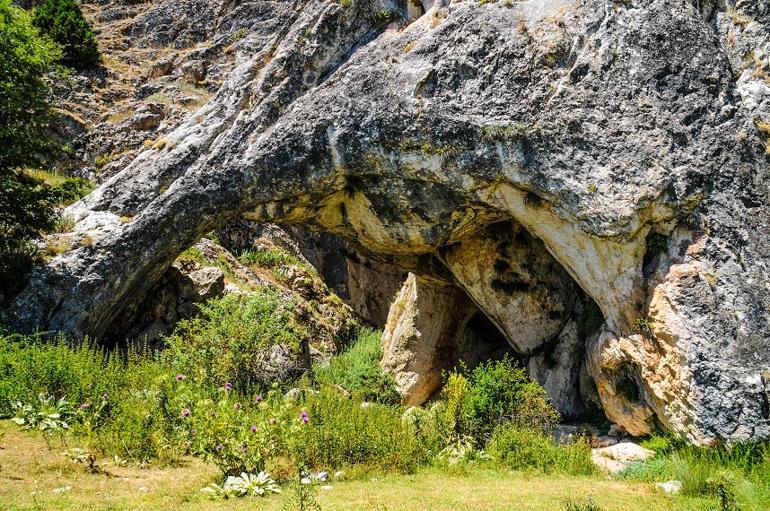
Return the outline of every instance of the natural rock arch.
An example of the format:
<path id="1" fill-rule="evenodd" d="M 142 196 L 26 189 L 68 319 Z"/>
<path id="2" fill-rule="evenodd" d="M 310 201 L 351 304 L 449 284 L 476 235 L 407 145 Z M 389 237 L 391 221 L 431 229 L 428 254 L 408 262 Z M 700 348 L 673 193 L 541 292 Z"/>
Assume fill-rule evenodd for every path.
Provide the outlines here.
<path id="1" fill-rule="evenodd" d="M 440 247 L 463 241 L 493 222 L 512 219 L 538 239 L 601 308 L 608 326 L 588 347 L 587 362 L 608 416 L 638 435 L 659 423 L 699 443 L 770 436 L 768 393 L 770 378 L 768 263 L 768 171 L 753 117 L 766 114 L 767 102 L 744 102 L 742 94 L 755 94 L 761 83 L 736 84 L 726 43 L 688 0 L 653 0 L 633 9 L 602 0 L 546 0 L 504 5 L 457 1 L 432 20 L 420 19 L 401 30 L 385 27 L 406 15 L 404 6 L 388 0 L 367 0 L 347 5 L 315 0 L 298 4 L 293 24 L 281 30 L 263 50 L 238 67 L 209 104 L 67 213 L 78 221 L 70 238 L 75 248 L 34 271 L 28 286 L 3 313 L 4 321 L 24 330 L 60 330 L 99 337 L 127 300 L 152 285 L 180 252 L 227 219 L 246 214 L 257 220 L 301 224 L 343 235 L 420 273 L 449 272 L 441 262 Z M 651 231 L 667 236 L 667 255 L 650 256 L 646 242 Z M 766 34 L 766 19 L 757 17 L 758 34 Z M 643 273 L 646 251 L 651 267 Z M 78 244 L 87 235 L 94 244 Z M 626 392 L 631 381 L 638 392 Z"/>

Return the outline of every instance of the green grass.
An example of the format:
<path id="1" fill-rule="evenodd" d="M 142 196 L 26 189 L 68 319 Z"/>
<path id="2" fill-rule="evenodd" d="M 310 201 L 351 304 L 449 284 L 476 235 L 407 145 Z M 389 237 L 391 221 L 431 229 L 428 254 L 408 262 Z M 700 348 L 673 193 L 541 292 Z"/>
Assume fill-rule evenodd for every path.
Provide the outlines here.
<path id="1" fill-rule="evenodd" d="M 354 473 L 349 470 L 344 481 L 331 480 L 331 490 L 319 490 L 317 498 L 323 511 L 459 511 L 566 511 L 570 502 L 577 505 L 592 501 L 603 511 L 706 511 L 714 500 L 665 495 L 647 484 L 590 477 L 550 476 L 479 468 L 456 474 L 428 467 L 411 474 Z M 39 434 L 24 433 L 8 421 L 0 421 L 0 508 L 6 511 L 49 509 L 87 511 L 95 510 L 134 511 L 169 509 L 189 511 L 228 510 L 234 511 L 247 510 L 280 511 L 287 495 L 277 495 L 266 498 L 209 500 L 200 493 L 201 488 L 218 480 L 217 468 L 193 458 L 183 458 L 176 466 L 158 467 L 151 464 L 146 467 L 117 465 L 107 457 L 97 460 L 104 472 L 93 474 L 62 456 L 63 446 L 54 445 L 49 449 Z M 71 488 L 61 493 L 54 493 L 55 488 Z M 572 509 L 586 511 L 592 508 L 578 507 Z"/>
<path id="2" fill-rule="evenodd" d="M 328 365 L 314 367 L 315 377 L 320 384 L 338 385 L 363 400 L 384 403 L 396 404 L 400 401 L 395 388 L 395 383 L 392 377 L 383 373 L 379 365 L 382 357 L 382 350 L 380 342 L 380 333 L 370 329 L 360 331 L 354 343 L 345 351 L 332 359 Z"/>
<path id="3" fill-rule="evenodd" d="M 600 509 L 736 509 L 755 511 L 770 509 L 770 450 L 766 444 L 748 444 L 725 448 L 695 448 L 666 437 L 651 437 L 641 442 L 659 453 L 655 459 L 634 465 L 611 480 L 595 471 L 585 442 L 559 446 L 537 428 L 497 415 L 496 400 L 520 408 L 530 398 L 516 394 L 529 387 L 512 364 L 485 366 L 467 376 L 453 372 L 443 397 L 428 407 L 405 412 L 403 406 L 361 402 L 379 380 L 379 333 L 364 330 L 350 348 L 311 378 L 292 383 L 305 391 L 293 400 L 286 399 L 277 384 L 266 393 L 248 383 L 225 389 L 224 381 L 238 382 L 237 371 L 254 369 L 250 358 L 256 348 L 273 343 L 286 333 L 279 296 L 259 294 L 208 303 L 203 315 L 179 328 L 174 347 L 162 356 L 133 353 L 106 353 L 89 345 L 71 346 L 60 340 L 48 342 L 39 337 L 0 336 L 0 415 L 9 417 L 16 401 L 35 406 L 39 394 L 65 398 L 72 405 L 64 412 L 71 429 L 53 433 L 23 432 L 6 422 L 0 435 L 7 449 L 0 449 L 0 501 L 10 509 L 102 509 L 106 498 L 111 509 L 241 509 L 253 504 L 265 509 L 279 509 L 281 496 L 259 501 L 207 502 L 200 497 L 197 490 L 231 472 L 267 470 L 284 485 L 302 467 L 328 471 L 345 470 L 349 480 L 332 482 L 335 490 L 318 494 L 323 509 L 414 509 L 567 509 L 591 510 L 589 496 Z M 480 442 L 456 430 L 458 416 L 476 413 L 503 421 L 488 441 Z M 132 486 L 111 483 L 101 474 L 89 474 L 60 455 L 71 446 L 87 449 L 114 478 L 128 478 Z M 667 496 L 654 489 L 654 483 L 672 479 L 683 481 L 682 496 Z M 52 489 L 74 482 L 72 493 L 52 494 Z M 514 383 L 514 394 L 506 393 L 499 383 Z M 353 396 L 345 395 L 337 386 L 349 389 Z M 116 455 L 130 465 L 111 461 Z M 139 486 L 153 489 L 138 493 Z"/>

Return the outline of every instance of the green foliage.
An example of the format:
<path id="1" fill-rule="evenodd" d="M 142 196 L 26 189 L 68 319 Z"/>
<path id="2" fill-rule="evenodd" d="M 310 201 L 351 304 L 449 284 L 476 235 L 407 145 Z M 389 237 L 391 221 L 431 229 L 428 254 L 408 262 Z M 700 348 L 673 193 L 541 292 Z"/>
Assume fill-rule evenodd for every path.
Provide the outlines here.
<path id="1" fill-rule="evenodd" d="M 228 295 L 200 306 L 200 315 L 179 323 L 174 333 L 165 340 L 168 346 L 167 354 L 173 366 L 195 378 L 200 385 L 217 388 L 230 381 L 241 393 L 251 389 L 264 389 L 272 383 L 271 376 L 264 372 L 266 349 L 278 345 L 283 346 L 299 358 L 304 333 L 292 318 L 293 303 L 272 290 L 264 288 L 249 295 Z"/>
<path id="2" fill-rule="evenodd" d="M 595 503 L 591 498 L 587 499 L 587 500 L 579 502 L 571 501 L 567 502 L 565 509 L 567 511 L 602 511 L 602 508 Z"/>
<path id="3" fill-rule="evenodd" d="M 300 264 L 300 261 L 295 257 L 279 249 L 273 248 L 258 248 L 251 251 L 245 251 L 240 254 L 239 259 L 243 264 L 260 266 L 266 268 L 272 268 L 288 264 Z"/>
<path id="4" fill-rule="evenodd" d="M 34 24 L 44 34 L 48 36 L 62 47 L 63 53 L 61 61 L 64 65 L 80 70 L 93 67 L 99 63 L 100 56 L 95 37 L 76 0 L 46 0 L 34 11 Z"/>
<path id="5" fill-rule="evenodd" d="M 63 398 L 55 399 L 51 396 L 40 394 L 37 402 L 33 405 L 20 402 L 13 403 L 14 416 L 12 421 L 26 429 L 38 429 L 42 431 L 56 431 L 70 428 L 67 422 L 69 416 L 74 414 L 70 403 Z"/>
<path id="6" fill-rule="evenodd" d="M 389 404 L 395 404 L 399 402 L 399 398 L 392 375 L 384 374 L 379 365 L 382 358 L 382 352 L 379 332 L 371 329 L 365 329 L 360 331 L 354 343 L 344 352 L 331 360 L 328 366 L 316 366 L 314 370 L 316 379 L 320 384 L 331 385 L 339 385 L 358 398 L 367 401 Z"/>
<path id="7" fill-rule="evenodd" d="M 309 417 L 308 425 L 301 430 L 301 435 L 295 439 L 291 447 L 294 459 L 301 459 L 310 467 L 341 467 L 353 465 L 364 465 L 387 470 L 391 469 L 409 471 L 428 461 L 429 452 L 420 430 L 408 421 L 402 420 L 402 410 L 395 407 L 378 404 L 363 406 L 360 401 L 341 396 L 334 389 L 322 388 L 319 394 L 310 393 L 302 405 Z"/>
<path id="8" fill-rule="evenodd" d="M 282 511 L 321 511 L 321 508 L 316 499 L 316 490 L 313 484 L 303 481 L 299 475 L 297 480 L 292 484 L 282 506 Z"/>
<path id="9" fill-rule="evenodd" d="M 518 470 L 533 469 L 547 473 L 554 472 L 560 472 L 573 475 L 587 475 L 595 473 L 596 468 L 591 459 L 590 447 L 587 441 L 579 440 L 573 443 L 562 445 L 556 444 L 553 439 L 538 430 L 521 428 L 513 424 L 508 424 L 497 429 L 490 441 L 488 450 L 493 458 L 509 468 Z"/>
<path id="10" fill-rule="evenodd" d="M 0 0 L 0 305 L 13 296 L 23 282 L 19 276 L 26 274 L 38 253 L 33 241 L 52 228 L 56 218 L 55 207 L 60 198 L 50 188 L 24 171 L 25 166 L 42 166 L 57 150 L 49 134 L 53 116 L 48 99 L 50 88 L 44 76 L 54 70 L 54 63 L 61 54 L 57 46 L 41 37 L 33 26 L 29 14 L 11 4 L 9 0 Z"/>
<path id="11" fill-rule="evenodd" d="M 683 440 L 655 436 L 640 442 L 643 446 L 656 450 L 656 457 L 645 462 L 634 463 L 616 477 L 621 479 L 654 482 L 665 480 L 678 480 L 682 482 L 682 495 L 695 497 L 708 497 L 718 501 L 721 509 L 766 509 L 770 504 L 770 444 L 759 442 L 737 444 L 730 447 L 712 447 L 708 448 L 689 446 Z"/>
<path id="12" fill-rule="evenodd" d="M 559 417 L 558 413 L 548 401 L 544 389 L 530 379 L 525 370 L 521 368 L 507 356 L 504 360 L 484 362 L 467 375 L 467 388 L 462 396 L 461 389 L 462 385 L 459 373 L 450 374 L 448 381 L 450 383 L 447 395 L 448 413 L 454 415 L 456 433 L 473 437 L 481 446 L 485 443 L 499 424 L 508 423 L 520 428 L 531 428 L 537 430 L 546 430 L 555 424 Z"/>

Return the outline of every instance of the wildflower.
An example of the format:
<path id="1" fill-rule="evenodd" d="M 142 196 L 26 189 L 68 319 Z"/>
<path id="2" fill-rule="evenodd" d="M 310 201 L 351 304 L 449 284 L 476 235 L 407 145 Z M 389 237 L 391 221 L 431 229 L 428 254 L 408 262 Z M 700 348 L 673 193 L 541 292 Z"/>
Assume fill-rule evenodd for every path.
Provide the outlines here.
<path id="1" fill-rule="evenodd" d="M 300 416 L 303 423 L 308 423 L 309 421 L 309 417 L 306 411 L 303 409 L 301 412 Z"/>
<path id="2" fill-rule="evenodd" d="M 229 392 L 230 391 L 232 390 L 232 383 L 230 382 L 226 382 L 224 387 L 225 391 Z"/>
<path id="3" fill-rule="evenodd" d="M 191 411 L 187 408 L 184 408 L 181 413 L 182 417 L 188 417 L 191 415 Z"/>
<path id="4" fill-rule="evenodd" d="M 261 395 L 257 395 L 255 398 L 255 401 L 258 403 L 260 403 L 263 399 Z"/>
<path id="5" fill-rule="evenodd" d="M 195 435 L 197 434 L 197 429 L 192 429 L 190 432 L 190 434 L 194 436 Z"/>
<path id="6" fill-rule="evenodd" d="M 176 379 L 177 381 L 181 381 L 185 379 L 185 377 L 182 373 L 176 375 Z"/>
<path id="7" fill-rule="evenodd" d="M 107 393 L 103 393 L 102 396 L 102 400 L 107 400 L 108 396 L 108 394 Z"/>
<path id="8" fill-rule="evenodd" d="M 257 431 L 257 427 L 256 425 L 252 425 L 250 428 L 251 432 L 255 432 Z"/>
<path id="9" fill-rule="evenodd" d="M 215 446 L 216 451 L 220 451 L 224 448 L 223 447 L 221 444 L 217 444 L 216 448 Z"/>
<path id="10" fill-rule="evenodd" d="M 244 453 L 248 452 L 248 448 L 246 444 L 244 444 L 246 443 L 242 444 L 241 448 Z"/>

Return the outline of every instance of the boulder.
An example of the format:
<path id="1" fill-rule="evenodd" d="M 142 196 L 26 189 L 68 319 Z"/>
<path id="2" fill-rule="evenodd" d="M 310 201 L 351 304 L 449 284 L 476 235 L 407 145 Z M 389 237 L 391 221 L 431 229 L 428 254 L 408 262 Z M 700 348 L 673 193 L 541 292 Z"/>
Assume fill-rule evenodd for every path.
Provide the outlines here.
<path id="1" fill-rule="evenodd" d="M 630 463 L 645 461 L 655 456 L 655 452 L 644 448 L 632 442 L 624 441 L 605 447 L 597 448 L 593 448 L 591 454 L 593 462 L 601 469 L 610 473 L 617 473 L 623 471 Z"/>
<path id="2" fill-rule="evenodd" d="M 141 152 L 131 164 L 65 212 L 76 220 L 75 232 L 84 235 L 91 217 L 112 219 L 91 235 L 99 251 L 78 246 L 34 268 L 26 287 L 0 315 L 3 322 L 21 331 L 56 330 L 101 338 L 124 306 L 156 284 L 174 259 L 206 233 L 243 214 L 255 221 L 295 224 L 344 236 L 426 278 L 454 282 L 443 252 L 502 220 L 525 228 L 599 307 L 606 322 L 602 333 L 588 340 L 585 363 L 608 417 L 637 436 L 661 425 L 699 445 L 770 437 L 770 386 L 763 373 L 770 365 L 770 200 L 767 156 L 768 88 L 763 61 L 745 63 L 750 72 L 735 73 L 744 48 L 761 49 L 768 45 L 768 13 L 755 2 L 709 3 L 709 10 L 690 0 L 656 0 L 608 5 L 604 0 L 558 0 L 504 3 L 456 2 L 430 9 L 441 17 L 419 16 L 410 23 L 403 3 L 387 0 L 363 0 L 346 7 L 315 0 L 280 5 L 290 12 L 276 24 L 271 14 L 252 12 L 265 38 L 255 38 L 253 52 L 243 58 L 208 103 L 166 137 L 165 144 Z M 171 40 L 181 48 L 205 34 L 207 2 L 196 2 L 188 27 L 147 42 Z M 514 344 L 518 340 L 503 328 L 501 306 L 491 293 L 474 293 L 458 276 L 457 281 Z M 138 33 L 173 20 L 173 9 L 165 2 L 131 22 Z M 554 321 L 536 320 L 549 330 L 569 319 L 554 308 Z M 735 14 L 750 17 L 745 29 L 728 30 Z M 492 258 L 486 243 L 478 258 Z M 524 336 L 527 351 L 538 341 Z"/>

